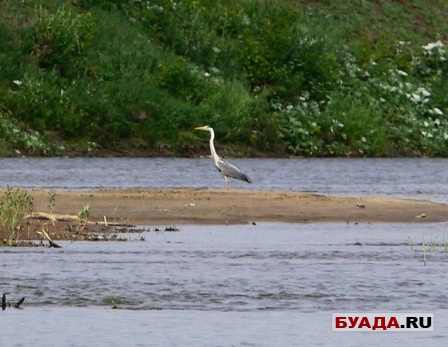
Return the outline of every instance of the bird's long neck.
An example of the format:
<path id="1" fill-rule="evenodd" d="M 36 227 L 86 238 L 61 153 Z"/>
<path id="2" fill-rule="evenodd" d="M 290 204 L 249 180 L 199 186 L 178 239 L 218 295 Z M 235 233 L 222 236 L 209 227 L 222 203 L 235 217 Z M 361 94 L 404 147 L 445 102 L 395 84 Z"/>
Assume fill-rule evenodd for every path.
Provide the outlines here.
<path id="1" fill-rule="evenodd" d="M 217 162 L 219 159 L 219 157 L 216 152 L 214 145 L 214 140 L 215 136 L 214 131 L 215 130 L 211 129 L 209 131 L 211 135 L 209 143 L 210 144 L 210 148 L 211 154 L 213 157 L 215 162 Z"/>

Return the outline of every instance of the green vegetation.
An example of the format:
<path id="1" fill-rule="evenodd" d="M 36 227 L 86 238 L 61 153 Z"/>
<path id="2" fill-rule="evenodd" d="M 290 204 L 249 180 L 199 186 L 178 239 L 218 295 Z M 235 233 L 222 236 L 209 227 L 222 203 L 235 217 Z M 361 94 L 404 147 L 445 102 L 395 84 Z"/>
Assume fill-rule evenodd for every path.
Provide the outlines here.
<path id="1" fill-rule="evenodd" d="M 195 126 L 208 124 L 215 127 L 220 147 L 236 155 L 374 156 L 416 155 L 448 156 L 448 60 L 448 23 L 444 15 L 448 12 L 448 3 L 444 0 L 331 0 L 300 1 L 276 0 L 183 1 L 161 0 L 142 1 L 128 0 L 4 0 L 0 5 L 0 157 L 18 150 L 31 155 L 100 155 L 107 152 L 152 155 L 195 155 L 203 146 L 205 138 L 192 131 Z"/>
<path id="2" fill-rule="evenodd" d="M 8 187 L 5 192 L 5 194 L 0 201 L 0 225 L 1 245 L 10 246 L 14 246 L 19 238 L 19 234 L 21 230 L 21 224 L 24 217 L 29 213 L 30 213 L 33 207 L 33 197 L 28 192 L 17 188 L 15 189 Z"/>

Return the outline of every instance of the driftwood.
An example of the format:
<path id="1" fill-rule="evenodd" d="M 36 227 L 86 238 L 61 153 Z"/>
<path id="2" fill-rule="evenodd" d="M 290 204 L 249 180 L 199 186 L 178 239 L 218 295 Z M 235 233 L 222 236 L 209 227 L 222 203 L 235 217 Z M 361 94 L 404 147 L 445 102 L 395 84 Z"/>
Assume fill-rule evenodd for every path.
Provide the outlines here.
<path id="1" fill-rule="evenodd" d="M 98 222 L 84 220 L 80 218 L 76 215 L 62 214 L 54 214 L 42 212 L 34 212 L 24 217 L 31 219 L 42 219 L 51 221 L 53 224 L 58 221 L 75 222 L 83 223 L 87 225 L 95 225 L 115 227 L 135 227 L 135 225 L 131 225 L 126 223 L 115 222 L 111 222 L 107 221 L 106 217 L 104 217 L 104 222 L 96 221 Z"/>
<path id="2" fill-rule="evenodd" d="M 24 297 L 21 299 L 15 304 L 14 305 L 15 308 L 20 308 L 20 305 L 25 301 L 25 297 Z"/>
<path id="3" fill-rule="evenodd" d="M 6 307 L 11 307 L 11 303 L 9 302 L 8 304 L 6 301 L 6 294 L 4 293 L 2 297 L 2 303 L 1 305 L 3 311 L 4 309 L 5 311 Z M 23 297 L 16 303 L 12 305 L 15 308 L 20 309 L 20 305 L 25 301 L 25 297 Z"/>
<path id="4" fill-rule="evenodd" d="M 26 218 L 42 219 L 49 220 L 54 223 L 57 221 L 80 221 L 80 220 L 79 216 L 75 215 L 61 214 L 53 214 L 42 212 L 34 212 L 26 216 Z"/>
<path id="5" fill-rule="evenodd" d="M 58 248 L 62 248 L 63 247 L 59 245 L 52 241 L 50 237 L 46 231 L 44 230 L 42 230 L 37 232 L 38 234 L 43 235 L 44 239 L 47 239 L 49 243 L 50 247 Z"/>

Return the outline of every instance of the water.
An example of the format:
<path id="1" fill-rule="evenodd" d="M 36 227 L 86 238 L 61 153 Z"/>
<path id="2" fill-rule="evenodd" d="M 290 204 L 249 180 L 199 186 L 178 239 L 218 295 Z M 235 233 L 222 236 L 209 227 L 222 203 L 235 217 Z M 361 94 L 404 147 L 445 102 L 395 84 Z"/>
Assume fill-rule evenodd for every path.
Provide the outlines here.
<path id="1" fill-rule="evenodd" d="M 361 196 L 386 196 L 412 198 L 448 203 L 448 159 L 336 159 L 234 159 L 233 162 L 251 177 L 253 184 L 231 180 L 232 187 L 239 189 L 307 191 L 330 195 Z M 31 188 L 72 189 L 139 188 L 197 188 L 201 187 L 218 188 L 225 188 L 224 180 L 214 167 L 212 159 L 208 158 L 195 159 L 127 158 L 0 158 L 0 187 L 8 186 Z"/>
<path id="2" fill-rule="evenodd" d="M 30 346 L 35 345 L 62 346 L 234 346 L 371 345 L 446 346 L 448 338 L 448 256 L 444 248 L 448 235 L 448 223 L 420 224 L 368 224 L 324 223 L 308 224 L 262 223 L 257 225 L 213 226 L 182 226 L 180 232 L 146 232 L 141 235 L 132 235 L 129 242 L 60 242 L 62 249 L 22 248 L 0 249 L 0 292 L 6 292 L 10 301 L 26 298 L 22 311 L 10 308 L 0 313 L 0 346 Z M 447 161 L 439 159 L 393 159 L 354 160 L 255 159 L 233 161 L 251 175 L 254 185 L 232 182 L 234 187 L 256 189 L 307 190 L 325 194 L 362 196 L 373 195 L 426 199 L 447 203 Z M 224 188 L 224 182 L 209 159 L 0 159 L 0 186 L 10 185 L 28 188 L 87 189 L 145 187 L 169 188 L 176 187 L 203 187 Z M 435 332 L 369 333 L 331 332 L 331 315 L 336 312 L 435 312 Z M 146 241 L 137 241 L 143 235 Z"/>
<path id="3" fill-rule="evenodd" d="M 270 224 L 217 227 L 203 226 L 184 226 L 181 232 L 145 232 L 146 242 L 59 242 L 64 249 L 7 249 L 2 251 L 2 285 L 4 290 L 31 298 L 26 307 L 47 305 L 68 306 L 107 305 L 117 297 L 122 308 L 135 309 L 242 311 L 271 310 L 300 310 L 306 312 L 362 309 L 360 310 L 421 310 L 428 306 L 448 310 L 448 294 L 439 278 L 448 275 L 447 257 L 441 244 L 438 251 L 427 253 L 427 267 L 423 263 L 422 242 L 443 244 L 443 235 L 448 236 L 447 224 L 431 225 L 431 230 L 422 231 L 420 225 L 411 226 L 404 224 L 375 225 L 317 224 L 292 225 Z M 407 298 L 402 298 L 403 290 L 407 293 Z"/>
<path id="4" fill-rule="evenodd" d="M 374 341 L 381 346 L 389 336 L 386 332 L 381 339 L 376 333 L 336 333 L 331 331 L 331 312 L 435 312 L 437 324 L 433 333 L 395 333 L 394 340 L 417 345 L 429 340 L 436 344 L 448 339 L 448 296 L 445 279 L 448 275 L 448 257 L 443 246 L 448 227 L 445 223 L 427 225 L 417 224 L 295 224 L 265 223 L 267 224 L 214 227 L 206 226 L 184 226 L 181 232 L 147 232 L 142 234 L 147 241 L 137 241 L 138 235 L 130 242 L 60 242 L 62 249 L 3 249 L 1 255 L 1 288 L 12 298 L 26 297 L 23 311 L 10 309 L 0 314 L 7 324 L 6 336 L 11 338 L 21 322 L 26 321 L 36 333 L 11 340 L 24 345 L 37 345 L 47 336 L 58 336 L 53 345 L 99 345 L 153 345 L 192 346 L 243 345 L 264 346 L 327 345 L 331 341 L 341 345 L 356 345 Z M 434 244 L 434 250 L 422 253 L 422 243 Z M 6 337 L 2 327 L 0 345 Z M 111 310 L 115 304 L 120 310 Z"/>

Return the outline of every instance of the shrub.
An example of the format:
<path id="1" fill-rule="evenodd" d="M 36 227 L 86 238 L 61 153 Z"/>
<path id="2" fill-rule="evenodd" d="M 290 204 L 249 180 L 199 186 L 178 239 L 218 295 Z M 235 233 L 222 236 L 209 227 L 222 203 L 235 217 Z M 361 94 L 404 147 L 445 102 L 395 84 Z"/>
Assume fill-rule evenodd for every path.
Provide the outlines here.
<path id="1" fill-rule="evenodd" d="M 44 135 L 34 130 L 24 130 L 15 123 L 10 115 L 8 116 L 0 112 L 0 137 L 2 140 L 3 155 L 9 154 L 14 149 L 23 150 L 27 153 L 40 155 L 59 154 L 64 153 L 64 147 L 52 145 Z"/>
<path id="2" fill-rule="evenodd" d="M 1 228 L 3 245 L 9 246 L 13 246 L 19 233 L 22 220 L 33 208 L 33 198 L 27 191 L 23 191 L 18 188 L 14 189 L 9 186 L 6 190 L 2 200 L 0 200 L 0 224 Z"/>
<path id="3" fill-rule="evenodd" d="M 37 11 L 37 20 L 34 27 L 35 33 L 35 45 L 32 53 L 37 57 L 40 66 L 44 68 L 56 68 L 64 77 L 79 77 L 79 73 L 82 63 L 81 57 L 91 46 L 94 35 L 94 24 L 89 13 L 79 14 L 75 14 L 68 10 L 63 5 L 54 14 L 41 7 Z"/>

